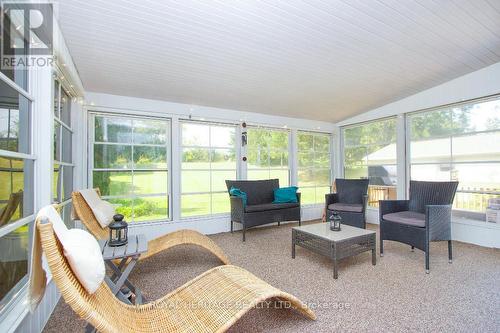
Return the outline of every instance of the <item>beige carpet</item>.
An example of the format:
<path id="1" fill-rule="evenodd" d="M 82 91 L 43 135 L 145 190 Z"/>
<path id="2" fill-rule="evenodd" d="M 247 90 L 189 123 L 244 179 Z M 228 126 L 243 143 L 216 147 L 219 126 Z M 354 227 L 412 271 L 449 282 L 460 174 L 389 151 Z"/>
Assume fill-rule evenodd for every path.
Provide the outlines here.
<path id="1" fill-rule="evenodd" d="M 305 301 L 316 305 L 317 321 L 309 321 L 291 310 L 265 309 L 253 309 L 231 328 L 231 332 L 416 332 L 500 332 L 500 250 L 454 242 L 454 264 L 448 264 L 446 242 L 431 244 L 431 274 L 425 274 L 423 253 L 417 249 L 412 253 L 407 245 L 385 241 L 385 257 L 377 257 L 377 266 L 372 266 L 370 252 L 340 262 L 339 280 L 332 280 L 332 263 L 326 258 L 297 247 L 296 259 L 291 259 L 291 225 L 276 226 L 248 231 L 246 244 L 241 242 L 241 232 L 214 235 L 213 239 L 224 249 L 234 264 L 245 268 L 275 286 L 295 295 Z M 150 300 L 164 295 L 190 279 L 219 263 L 217 259 L 201 249 L 183 245 L 140 263 L 131 276 L 131 280 L 139 287 Z M 72 332 L 83 331 L 84 322 L 76 317 L 70 308 L 61 300 L 45 328 L 45 332 Z"/>

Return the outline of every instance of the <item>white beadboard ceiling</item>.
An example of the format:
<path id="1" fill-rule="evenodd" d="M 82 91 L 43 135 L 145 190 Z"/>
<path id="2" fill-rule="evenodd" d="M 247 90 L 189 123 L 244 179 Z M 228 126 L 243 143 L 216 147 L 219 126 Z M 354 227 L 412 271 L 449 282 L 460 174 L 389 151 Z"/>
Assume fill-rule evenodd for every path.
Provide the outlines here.
<path id="1" fill-rule="evenodd" d="M 176 102 L 335 122 L 405 97 L 500 61 L 500 0 L 343 0 L 286 0 L 240 1 L 216 0 L 142 1 L 130 0 L 65 0 L 59 2 L 59 21 L 69 48 L 87 91 L 164 100 Z"/>

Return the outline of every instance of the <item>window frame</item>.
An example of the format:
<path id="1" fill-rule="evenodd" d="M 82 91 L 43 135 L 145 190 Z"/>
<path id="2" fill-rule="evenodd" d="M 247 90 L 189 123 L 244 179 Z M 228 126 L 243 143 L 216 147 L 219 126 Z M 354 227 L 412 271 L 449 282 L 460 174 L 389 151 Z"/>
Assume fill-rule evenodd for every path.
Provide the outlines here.
<path id="1" fill-rule="evenodd" d="M 396 184 L 392 185 L 369 185 L 368 192 L 370 191 L 370 187 L 383 186 L 389 188 L 393 187 L 397 198 L 398 197 L 397 193 L 400 179 L 404 175 L 399 175 L 398 164 L 398 124 L 398 119 L 397 115 L 393 115 L 385 117 L 378 118 L 367 121 L 346 125 L 340 127 L 340 160 L 342 161 L 341 170 L 341 174 L 345 179 L 346 161 L 345 156 L 346 148 L 361 148 L 373 146 L 387 145 L 394 144 L 396 149 L 394 158 L 395 164 L 382 164 L 380 165 L 394 166 L 396 170 Z M 345 131 L 353 128 L 367 125 L 379 122 L 389 121 L 392 120 L 395 122 L 395 133 L 393 141 L 381 141 L 376 143 L 364 144 L 346 144 Z M 367 172 L 366 179 L 369 179 L 368 169 L 369 165 L 366 157 L 365 162 L 362 166 L 367 168 Z M 370 198 L 368 200 L 367 209 L 378 209 L 378 206 L 373 206 L 369 204 Z"/>
<path id="2" fill-rule="evenodd" d="M 94 188 L 93 179 L 94 171 L 130 171 L 131 173 L 145 171 L 163 171 L 167 172 L 167 193 L 157 193 L 137 195 L 136 194 L 126 195 L 103 195 L 103 199 L 121 199 L 152 198 L 166 196 L 168 205 L 168 217 L 149 220 L 134 221 L 133 219 L 129 222 L 134 226 L 154 223 L 169 222 L 173 221 L 172 182 L 172 119 L 169 117 L 153 116 L 142 114 L 113 112 L 93 110 L 88 109 L 88 121 L 87 142 L 88 146 L 87 182 L 90 188 Z M 133 142 L 127 143 L 99 142 L 95 140 L 95 123 L 96 117 L 103 117 L 119 119 L 144 120 L 154 120 L 161 121 L 166 123 L 166 140 L 165 144 L 137 144 Z M 125 169 L 109 168 L 94 168 L 94 144 L 125 146 L 154 147 L 165 147 L 166 151 L 166 169 L 141 168 L 129 167 Z M 133 150 L 131 160 L 133 164 Z"/>
<path id="3" fill-rule="evenodd" d="M 330 133 L 320 132 L 305 130 L 297 130 L 296 134 L 297 146 L 296 144 L 297 149 L 296 153 L 297 157 L 297 165 L 296 169 L 297 173 L 297 183 L 299 187 L 299 191 L 305 188 L 313 188 L 315 191 L 315 201 L 312 203 L 305 203 L 301 202 L 301 205 L 309 206 L 321 204 L 324 204 L 325 198 L 323 197 L 318 201 L 316 190 L 322 187 L 327 187 L 325 186 L 318 186 L 317 184 L 309 186 L 299 186 L 299 172 L 302 170 L 313 170 L 313 174 L 315 170 L 327 170 L 326 168 L 316 168 L 313 162 L 313 167 L 300 167 L 298 160 L 300 153 L 305 151 L 300 150 L 299 139 L 300 134 L 307 134 L 312 135 L 313 139 L 313 143 L 312 150 L 308 151 L 313 153 L 313 160 L 315 160 L 316 156 L 315 144 L 314 139 L 317 136 L 323 136 L 328 137 L 328 156 L 329 166 L 328 171 L 329 177 L 329 182 L 328 187 L 330 193 L 332 189 L 333 174 L 332 161 L 332 152 L 333 148 L 332 145 L 332 141 L 333 135 Z M 326 154 L 323 152 L 319 154 Z"/>
<path id="4" fill-rule="evenodd" d="M 426 163 L 420 162 L 412 163 L 411 148 L 412 138 L 411 117 L 433 112 L 446 111 L 450 112 L 450 122 L 453 122 L 453 109 L 460 108 L 466 106 L 471 106 L 496 100 L 500 102 L 500 94 L 493 95 L 477 98 L 461 102 L 453 103 L 415 111 L 405 113 L 406 117 L 406 156 L 407 182 L 406 187 L 409 191 L 409 185 L 411 178 L 411 173 L 412 165 L 439 165 L 448 164 L 451 171 L 455 165 L 478 164 L 500 164 L 500 161 L 489 160 L 479 161 L 454 162 L 453 155 L 453 139 L 459 137 L 469 136 L 481 134 L 496 133 L 500 133 L 500 128 L 496 129 L 479 130 L 475 131 L 466 131 L 462 133 L 453 133 L 433 136 L 423 139 L 414 140 L 415 142 L 428 140 L 445 139 L 450 139 L 450 153 L 447 161 L 442 163 L 430 162 Z M 466 209 L 453 208 L 452 212 L 454 216 L 476 220 L 485 221 L 486 217 L 486 211 L 482 212 L 466 210 Z M 464 191 L 457 188 L 457 193 L 486 194 L 491 194 L 500 196 L 500 192 L 482 191 Z M 452 175 L 450 171 L 450 180 L 452 180 Z"/>
<path id="5" fill-rule="evenodd" d="M 29 153 L 23 153 L 0 149 L 0 156 L 2 157 L 19 159 L 32 161 L 33 179 L 33 185 L 31 189 L 31 195 L 33 214 L 19 219 L 12 223 L 8 223 L 0 228 L 0 238 L 5 236 L 23 226 L 28 226 L 27 263 L 27 274 L 17 282 L 6 294 L 0 301 L 1 306 L 0 311 L 0 319 L 5 318 L 10 312 L 14 310 L 16 304 L 21 300 L 24 293 L 27 288 L 28 279 L 30 274 L 30 266 L 32 247 L 33 230 L 36 215 L 35 211 L 38 198 L 35 189 L 35 178 L 37 166 L 37 159 L 36 155 L 33 151 L 34 130 L 33 121 L 33 105 L 35 101 L 34 97 L 26 90 L 17 84 L 3 73 L 0 71 L 0 80 L 28 100 L 28 116 L 29 136 L 28 141 L 29 149 Z M 30 82 L 30 72 L 24 74 L 26 82 Z"/>
<path id="6" fill-rule="evenodd" d="M 212 191 L 212 171 L 234 171 L 236 179 L 240 179 L 241 173 L 240 174 L 239 150 L 238 137 L 239 133 L 237 124 L 212 121 L 208 121 L 184 119 L 179 119 L 179 173 L 180 177 L 179 186 L 180 191 L 179 196 L 179 215 L 182 220 L 207 217 L 228 215 L 230 211 L 213 213 L 213 207 L 212 194 L 227 194 L 227 190 L 221 191 Z M 211 130 L 212 126 L 217 127 L 223 127 L 234 128 L 235 169 L 212 169 L 211 163 L 212 165 L 211 156 L 209 158 L 210 169 L 182 169 L 183 160 L 183 153 L 184 149 L 201 149 L 206 150 L 210 153 L 213 149 L 231 149 L 228 147 L 211 146 Z M 206 214 L 182 216 L 182 197 L 185 195 L 203 195 L 206 194 L 210 195 L 210 213 Z M 189 192 L 183 192 L 182 175 L 182 171 L 201 171 L 210 173 L 209 187 L 211 191 Z M 208 145 L 201 146 L 185 145 L 183 143 L 183 124 L 198 124 L 208 126 L 209 136 L 209 140 Z"/>
<path id="7" fill-rule="evenodd" d="M 52 157 L 52 169 L 51 174 L 52 180 L 51 184 L 53 185 L 55 180 L 54 177 L 56 163 L 59 167 L 57 185 L 57 193 L 53 193 L 53 187 L 51 187 L 51 199 L 53 203 L 57 203 L 61 208 L 61 212 L 63 219 L 67 216 L 71 216 L 66 211 L 71 208 L 72 200 L 71 195 L 68 199 L 64 197 L 65 185 L 65 177 L 64 173 L 67 168 L 72 168 L 71 176 L 72 178 L 71 187 L 71 191 L 73 191 L 75 187 L 75 168 L 73 143 L 75 139 L 72 119 L 70 116 L 70 124 L 65 123 L 62 118 L 62 95 L 63 91 L 69 99 L 67 103 L 71 104 L 73 97 L 70 90 L 66 89 L 61 79 L 60 81 L 55 74 L 53 81 L 52 105 L 53 123 L 53 133 L 52 138 L 55 140 L 59 138 L 59 160 L 56 159 L 56 155 Z M 64 137 L 62 134 L 64 129 L 68 131 L 71 137 L 70 158 L 70 162 L 64 161 L 63 155 Z M 56 129 L 55 123 L 57 123 L 59 127 L 59 137 L 54 136 Z M 58 99 L 57 104 L 57 113 L 55 110 L 56 107 L 55 102 L 56 93 L 55 88 L 57 84 L 57 95 Z M 71 217 L 69 221 L 64 221 L 66 224 L 71 226 Z M 69 111 L 71 115 L 71 107 Z"/>

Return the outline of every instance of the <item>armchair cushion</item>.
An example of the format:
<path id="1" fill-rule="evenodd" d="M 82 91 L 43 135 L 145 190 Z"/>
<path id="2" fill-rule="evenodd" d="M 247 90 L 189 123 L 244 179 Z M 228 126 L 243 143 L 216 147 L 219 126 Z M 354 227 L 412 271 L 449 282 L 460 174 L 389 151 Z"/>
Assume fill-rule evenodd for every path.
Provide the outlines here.
<path id="1" fill-rule="evenodd" d="M 391 213 L 383 215 L 383 220 L 391 222 L 399 223 L 418 227 L 425 228 L 425 214 L 420 213 L 412 211 L 400 211 L 402 212 Z"/>
<path id="2" fill-rule="evenodd" d="M 328 204 L 328 210 L 335 211 L 354 212 L 362 212 L 363 210 L 363 205 L 361 204 L 356 204 L 338 203 Z"/>
<path id="3" fill-rule="evenodd" d="M 248 212 L 259 212 L 272 210 L 283 209 L 298 207 L 300 207 L 300 205 L 297 201 L 297 203 L 280 203 L 276 204 L 272 203 L 268 204 L 248 205 L 246 206 L 245 211 Z"/>

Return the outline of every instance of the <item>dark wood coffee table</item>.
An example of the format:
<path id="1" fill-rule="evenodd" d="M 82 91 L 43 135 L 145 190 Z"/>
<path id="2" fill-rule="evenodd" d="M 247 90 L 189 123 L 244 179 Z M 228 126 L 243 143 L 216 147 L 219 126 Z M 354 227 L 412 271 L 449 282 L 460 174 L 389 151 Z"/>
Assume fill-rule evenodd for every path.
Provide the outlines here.
<path id="1" fill-rule="evenodd" d="M 333 275 L 334 279 L 338 279 L 338 260 L 353 256 L 368 251 L 372 251 L 372 264 L 376 265 L 376 232 L 346 225 L 342 225 L 340 231 L 331 231 L 329 227 L 329 223 L 319 223 L 295 227 L 292 228 L 292 258 L 295 258 L 295 246 L 297 245 L 328 257 L 333 260 Z"/>

